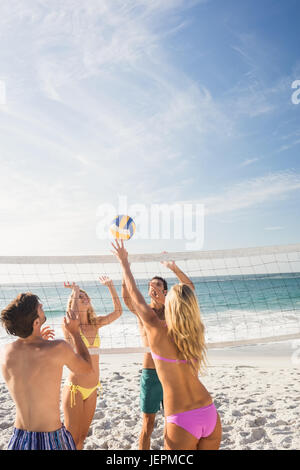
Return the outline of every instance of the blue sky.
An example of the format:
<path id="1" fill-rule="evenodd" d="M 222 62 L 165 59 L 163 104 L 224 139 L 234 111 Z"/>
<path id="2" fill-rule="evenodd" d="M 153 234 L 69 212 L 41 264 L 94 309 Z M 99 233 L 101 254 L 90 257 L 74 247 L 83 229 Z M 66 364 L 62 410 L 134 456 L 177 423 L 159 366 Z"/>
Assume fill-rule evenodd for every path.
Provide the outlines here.
<path id="1" fill-rule="evenodd" d="M 204 204 L 205 210 L 203 250 L 294 243 L 299 241 L 300 172 L 299 163 L 300 135 L 300 106 L 292 103 L 292 82 L 300 79 L 299 24 L 300 6 L 298 0 L 121 0 L 60 1 L 22 0 L 3 0 L 0 5 L 0 80 L 5 83 L 6 99 L 0 106 L 0 175 L 1 255 L 80 254 L 108 253 L 110 241 L 98 239 L 96 229 L 99 222 L 99 208 L 108 203 L 118 207 L 119 196 L 126 196 L 129 205 L 142 204 L 150 210 L 151 204 Z M 127 244 L 130 252 L 182 251 L 186 246 L 186 240 L 146 240 L 134 238 Z"/>

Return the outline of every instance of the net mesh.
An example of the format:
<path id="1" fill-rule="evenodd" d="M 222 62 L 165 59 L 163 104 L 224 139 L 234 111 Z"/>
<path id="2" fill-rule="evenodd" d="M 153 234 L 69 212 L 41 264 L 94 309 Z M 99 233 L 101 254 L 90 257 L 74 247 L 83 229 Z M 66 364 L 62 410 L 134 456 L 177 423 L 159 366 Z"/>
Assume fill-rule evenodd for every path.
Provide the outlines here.
<path id="1" fill-rule="evenodd" d="M 168 260 L 174 260 L 176 264 L 193 282 L 204 322 L 208 347 L 223 347 L 234 345 L 273 341 L 300 337 L 300 244 L 284 246 L 249 248 L 245 249 L 153 254 L 136 254 L 129 257 L 132 271 L 139 289 L 149 303 L 148 288 L 149 279 L 157 275 L 167 280 L 169 288 L 179 281 L 174 273 L 162 263 Z M 56 338 L 63 338 L 61 326 L 65 313 L 70 291 L 64 288 L 64 282 L 75 282 L 88 293 L 97 315 L 107 315 L 113 311 L 112 299 L 108 289 L 99 282 L 99 276 L 106 275 L 112 279 L 122 302 L 123 312 L 120 318 L 100 330 L 102 353 L 145 351 L 140 336 L 137 317 L 128 310 L 121 296 L 121 285 L 122 275 L 120 265 L 114 256 L 74 256 L 72 257 L 0 257 L 0 311 L 21 292 L 32 292 L 38 295 L 43 305 L 48 325 L 54 329 Z M 15 339 L 0 328 L 0 342 L 5 343 Z"/>

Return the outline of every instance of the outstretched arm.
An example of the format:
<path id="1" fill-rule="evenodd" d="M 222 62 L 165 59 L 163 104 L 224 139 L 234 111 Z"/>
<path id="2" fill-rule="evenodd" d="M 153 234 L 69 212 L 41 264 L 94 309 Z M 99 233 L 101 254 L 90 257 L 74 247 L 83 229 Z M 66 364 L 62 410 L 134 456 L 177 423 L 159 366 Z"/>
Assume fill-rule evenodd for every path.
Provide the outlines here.
<path id="1" fill-rule="evenodd" d="M 73 282 L 71 285 L 68 281 L 67 284 L 65 281 L 64 286 L 66 288 L 68 288 L 72 290 L 71 296 L 71 300 L 70 309 L 75 312 L 77 313 L 78 312 L 79 304 L 78 306 L 80 291 L 80 287 L 75 283 Z"/>
<path id="2" fill-rule="evenodd" d="M 72 290 L 71 295 L 71 301 L 69 309 L 70 310 L 74 312 L 78 313 L 78 303 L 79 299 L 80 287 L 75 283 L 70 284 L 69 282 L 64 282 L 64 287 Z M 63 321 L 62 328 L 64 336 L 66 340 L 72 347 L 74 346 L 74 342 L 69 332 L 66 328 L 65 325 L 65 321 Z"/>
<path id="3" fill-rule="evenodd" d="M 162 264 L 172 271 L 174 272 L 178 279 L 182 284 L 184 284 L 188 285 L 191 289 L 195 290 L 194 284 L 193 283 L 187 275 L 176 265 L 175 261 L 162 261 L 161 264 Z"/>
<path id="4" fill-rule="evenodd" d="M 125 304 L 130 311 L 136 315 L 138 315 L 136 309 L 129 294 L 127 289 L 125 280 L 123 275 L 122 284 L 122 297 Z M 129 265 L 130 267 L 130 262 Z"/>
<path id="5" fill-rule="evenodd" d="M 93 370 L 91 359 L 89 352 L 82 340 L 79 330 L 80 323 L 78 313 L 76 314 L 73 310 L 69 309 L 64 318 L 64 327 L 66 334 L 70 335 L 73 341 L 75 348 L 75 353 L 69 344 L 63 341 L 62 344 L 63 351 L 62 352 L 64 363 L 70 370 L 76 373 L 81 374 L 87 374 L 92 372 Z"/>
<path id="6" fill-rule="evenodd" d="M 135 308 L 143 322 L 153 325 L 152 324 L 158 321 L 158 318 L 154 311 L 147 304 L 143 296 L 137 287 L 133 276 L 130 269 L 130 265 L 128 261 L 128 254 L 124 246 L 123 240 L 121 240 L 121 246 L 118 241 L 119 240 L 115 240 L 116 245 L 112 244 L 114 250 L 112 251 L 115 256 L 119 259 L 123 272 L 123 276 L 128 294 L 134 304 Z"/>
<path id="7" fill-rule="evenodd" d="M 118 295 L 112 280 L 106 276 L 103 276 L 99 277 L 99 279 L 102 285 L 103 285 L 107 286 L 110 292 L 113 301 L 114 311 L 111 313 L 105 316 L 101 316 L 97 317 L 97 326 L 101 327 L 105 325 L 107 325 L 111 323 L 120 317 L 122 313 L 122 306 Z"/>

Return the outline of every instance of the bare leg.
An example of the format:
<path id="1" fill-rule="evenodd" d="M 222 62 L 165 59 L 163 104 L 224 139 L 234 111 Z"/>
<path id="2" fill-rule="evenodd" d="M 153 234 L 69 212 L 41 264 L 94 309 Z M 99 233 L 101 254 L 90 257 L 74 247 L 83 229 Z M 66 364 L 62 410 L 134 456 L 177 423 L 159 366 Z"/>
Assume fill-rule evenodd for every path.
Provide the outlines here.
<path id="1" fill-rule="evenodd" d="M 155 418 L 156 414 L 150 414 L 144 413 L 143 416 L 143 425 L 139 440 L 139 450 L 150 450 L 150 441 L 154 426 Z"/>
<path id="2" fill-rule="evenodd" d="M 89 429 L 93 419 L 95 412 L 97 400 L 97 390 L 95 390 L 87 399 L 83 401 L 83 407 L 82 420 L 80 424 L 80 431 L 79 440 L 77 448 L 79 450 L 83 449 L 84 443 L 85 440 L 88 434 Z"/>
<path id="3" fill-rule="evenodd" d="M 179 426 L 173 423 L 166 422 L 165 433 L 165 439 L 164 450 L 197 450 L 198 439 L 188 432 Z"/>
<path id="4" fill-rule="evenodd" d="M 164 442 L 166 441 L 167 429 L 167 421 L 165 416 L 164 421 Z"/>
<path id="5" fill-rule="evenodd" d="M 77 391 L 76 396 L 76 404 L 71 408 L 71 401 L 70 386 L 65 386 L 63 390 L 62 398 L 64 415 L 64 421 L 66 429 L 70 432 L 74 440 L 76 447 L 78 448 L 80 437 L 80 432 L 81 422 L 83 418 L 83 402 L 81 393 Z"/>

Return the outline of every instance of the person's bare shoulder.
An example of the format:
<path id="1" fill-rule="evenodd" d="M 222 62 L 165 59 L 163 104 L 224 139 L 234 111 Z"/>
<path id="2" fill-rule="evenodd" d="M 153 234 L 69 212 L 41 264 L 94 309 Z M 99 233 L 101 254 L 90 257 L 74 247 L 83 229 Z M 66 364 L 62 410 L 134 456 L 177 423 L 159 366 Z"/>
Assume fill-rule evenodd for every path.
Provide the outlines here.
<path id="1" fill-rule="evenodd" d="M 52 346 L 52 347 L 56 347 L 61 346 L 65 344 L 67 344 L 67 342 L 63 339 L 58 339 L 54 340 L 45 340 L 45 344 L 46 343 Z"/>
<path id="2" fill-rule="evenodd" d="M 68 350 L 72 349 L 68 342 L 63 339 L 58 339 L 56 340 L 46 341 L 45 344 L 47 346 L 50 348 L 55 350 L 58 354 L 62 354 L 67 350 Z"/>
<path id="3" fill-rule="evenodd" d="M 158 312 L 149 304 L 148 306 L 149 306 L 154 313 L 155 314 L 155 318 L 153 318 L 153 323 L 154 321 L 155 325 L 160 326 L 161 321 L 164 325 L 165 323 L 164 315 L 163 313 L 163 318 L 161 318 L 161 314 Z"/>
<path id="4" fill-rule="evenodd" d="M 71 356 L 73 356 L 74 352 L 70 344 L 66 341 L 62 339 L 57 340 L 45 341 L 44 345 L 45 351 L 45 356 L 49 357 L 49 360 L 51 356 L 51 360 L 57 365 L 64 365 L 66 361 Z"/>
<path id="5" fill-rule="evenodd" d="M 18 345 L 16 340 L 15 342 L 4 345 L 0 350 L 0 364 L 3 374 L 7 370 L 11 368 L 14 364 L 16 356 L 16 352 L 18 351 Z"/>
<path id="6" fill-rule="evenodd" d="M 2 366 L 6 363 L 7 359 L 7 354 L 8 356 L 10 349 L 11 351 L 11 344 L 7 344 L 9 345 L 2 346 L 0 349 L 0 365 Z"/>
<path id="7" fill-rule="evenodd" d="M 18 348 L 18 341 L 13 341 L 15 342 L 12 342 L 2 346 L 0 349 L 0 362 L 2 363 L 8 360 L 14 353 Z"/>
<path id="8" fill-rule="evenodd" d="M 63 362 L 66 354 L 70 351 L 71 347 L 65 340 L 61 339 L 57 339 L 55 340 L 42 340 L 40 344 L 40 351 L 43 351 L 44 358 L 48 357 L 46 358 L 52 359 L 58 363 L 62 361 Z"/>

